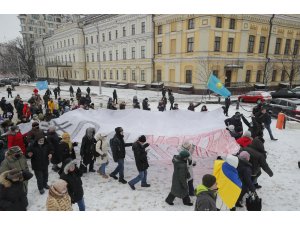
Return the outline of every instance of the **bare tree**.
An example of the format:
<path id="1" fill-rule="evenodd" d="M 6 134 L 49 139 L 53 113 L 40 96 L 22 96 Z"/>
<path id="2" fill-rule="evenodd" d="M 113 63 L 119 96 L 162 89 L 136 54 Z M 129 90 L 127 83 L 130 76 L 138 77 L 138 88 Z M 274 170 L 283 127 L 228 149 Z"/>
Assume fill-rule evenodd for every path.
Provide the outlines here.
<path id="1" fill-rule="evenodd" d="M 266 68 L 265 79 L 265 83 L 264 83 L 266 87 L 270 84 L 272 80 L 273 70 L 275 70 L 275 66 L 274 62 L 270 60 L 267 65 Z"/>

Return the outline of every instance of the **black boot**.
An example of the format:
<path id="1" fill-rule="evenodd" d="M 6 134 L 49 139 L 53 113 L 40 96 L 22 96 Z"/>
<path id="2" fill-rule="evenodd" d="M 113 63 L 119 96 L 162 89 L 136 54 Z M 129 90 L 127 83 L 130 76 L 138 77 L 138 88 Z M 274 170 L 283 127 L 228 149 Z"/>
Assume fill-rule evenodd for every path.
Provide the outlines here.
<path id="1" fill-rule="evenodd" d="M 116 180 L 118 180 L 118 177 L 116 175 L 110 174 L 108 175 Z"/>
<path id="2" fill-rule="evenodd" d="M 123 178 L 119 178 L 119 182 L 123 184 L 126 184 L 128 182 Z"/>

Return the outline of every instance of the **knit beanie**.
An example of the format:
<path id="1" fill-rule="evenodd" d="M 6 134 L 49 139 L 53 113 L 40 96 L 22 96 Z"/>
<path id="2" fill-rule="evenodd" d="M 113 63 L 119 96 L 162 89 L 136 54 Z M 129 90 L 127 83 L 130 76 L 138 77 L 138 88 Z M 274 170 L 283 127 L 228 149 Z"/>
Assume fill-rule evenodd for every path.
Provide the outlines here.
<path id="1" fill-rule="evenodd" d="M 14 146 L 10 148 L 9 148 L 7 152 L 6 151 L 7 156 L 9 156 L 14 155 L 20 153 L 18 154 L 23 154 L 21 148 L 18 146 Z"/>
<path id="2" fill-rule="evenodd" d="M 179 156 L 183 159 L 184 158 L 188 158 L 190 155 L 190 153 L 186 150 L 182 150 L 179 154 Z"/>
<path id="3" fill-rule="evenodd" d="M 58 192 L 62 194 L 66 193 L 67 191 L 67 182 L 61 179 L 58 179 L 53 185 L 54 189 Z"/>
<path id="4" fill-rule="evenodd" d="M 250 159 L 250 155 L 247 151 L 243 151 L 239 153 L 241 154 L 238 155 L 238 158 L 244 160 L 249 161 Z"/>
<path id="5" fill-rule="evenodd" d="M 203 176 L 202 180 L 202 184 L 208 188 L 212 187 L 216 182 L 216 177 L 210 174 L 207 174 Z"/>
<path id="6" fill-rule="evenodd" d="M 187 141 L 183 143 L 181 147 L 182 147 L 182 149 L 189 151 L 192 145 L 190 145 L 192 144 Z"/>
<path id="7" fill-rule="evenodd" d="M 243 136 L 248 137 L 250 138 L 251 136 L 251 132 L 248 130 L 246 130 L 243 135 Z"/>
<path id="8" fill-rule="evenodd" d="M 143 143 L 146 142 L 146 137 L 143 135 L 141 135 L 138 140 L 138 141 Z"/>

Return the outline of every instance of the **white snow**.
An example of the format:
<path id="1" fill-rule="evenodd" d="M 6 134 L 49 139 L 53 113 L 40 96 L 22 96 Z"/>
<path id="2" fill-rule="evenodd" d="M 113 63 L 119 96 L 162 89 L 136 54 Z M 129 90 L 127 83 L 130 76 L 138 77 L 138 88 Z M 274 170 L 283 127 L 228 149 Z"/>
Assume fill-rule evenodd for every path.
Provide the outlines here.
<path id="1" fill-rule="evenodd" d="M 95 211 L 100 210 L 121 211 L 119 210 L 132 211 L 192 211 L 194 207 L 183 206 L 181 199 L 176 199 L 173 206 L 167 205 L 164 201 L 170 190 L 173 170 L 173 166 L 171 160 L 157 160 L 155 161 L 150 161 L 150 167 L 148 170 L 148 181 L 152 186 L 149 188 L 142 188 L 138 183 L 136 186 L 136 191 L 132 191 L 128 185 L 121 184 L 116 181 L 111 179 L 105 180 L 96 173 L 87 173 L 82 177 L 84 189 L 84 197 L 86 205 L 86 209 Z M 297 164 L 300 159 L 300 144 L 298 139 L 300 136 L 300 129 L 291 129 L 279 130 L 275 128 L 277 121 L 273 119 L 271 126 L 274 136 L 280 140 L 276 141 L 271 141 L 266 130 L 265 133 L 265 147 L 268 152 L 267 162 L 274 173 L 274 176 L 270 178 L 264 171 L 258 181 L 263 186 L 257 192 L 263 201 L 263 211 L 285 211 L 300 210 L 299 186 L 300 182 L 299 169 Z M 152 110 L 157 111 L 158 100 L 161 98 L 161 92 L 135 90 L 129 89 L 116 89 L 119 97 L 119 102 L 123 100 L 127 102 L 129 107 L 132 103 L 132 96 L 137 95 L 140 102 L 146 97 L 148 97 Z M 45 210 L 47 195 L 47 191 L 44 195 L 40 195 L 37 188 L 35 176 L 29 182 L 29 191 L 28 195 L 29 203 L 28 210 L 33 211 L 38 210 Z M 209 157 L 196 159 L 197 165 L 194 169 L 194 185 L 200 184 L 202 176 L 206 173 L 212 173 L 213 161 L 216 157 Z M 112 97 L 113 88 L 102 88 L 104 94 L 98 97 L 99 87 L 91 87 L 92 99 L 98 109 L 100 103 L 106 104 L 108 97 Z M 186 110 L 190 101 L 198 102 L 207 100 L 198 95 L 184 95 L 175 93 L 175 100 L 179 105 L 180 110 Z M 129 180 L 138 175 L 134 161 L 128 160 L 125 163 L 125 180 Z M 22 85 L 13 92 L 14 97 L 18 92 L 24 100 L 31 96 L 33 87 Z M 253 105 L 243 103 L 240 112 L 249 117 Z M 59 176 L 51 170 L 51 166 L 49 166 L 49 185 Z M 106 170 L 108 174 L 117 166 L 111 159 Z M 62 86 L 62 97 L 69 97 L 68 91 L 69 86 Z M 222 107 L 216 104 L 206 104 L 209 111 Z M 235 105 L 230 107 L 229 114 L 232 115 L 236 112 Z M 1 96 L 7 96 L 6 89 L 2 87 L 0 89 Z M 218 205 L 223 210 L 227 210 L 223 204 L 218 199 Z M 205 120 L 201 126 L 206 127 L 211 121 Z M 199 113 L 202 104 L 195 110 Z M 73 205 L 73 210 L 78 210 L 77 205 Z M 81 86 L 83 92 L 87 86 Z M 96 162 L 95 169 L 98 169 L 99 165 Z M 189 115 L 187 115 L 185 120 L 189 121 Z M 77 148 L 77 160 L 79 161 L 78 150 Z M 195 197 L 192 197 L 192 201 L 195 202 Z M 78 86 L 73 86 L 75 91 Z M 171 106 L 168 102 L 167 109 Z M 153 133 L 155 133 L 155 127 L 153 127 Z M 128 147 L 127 152 L 132 151 Z M 162 112 L 166 114 L 170 112 Z M 166 122 L 162 119 L 162 123 Z"/>

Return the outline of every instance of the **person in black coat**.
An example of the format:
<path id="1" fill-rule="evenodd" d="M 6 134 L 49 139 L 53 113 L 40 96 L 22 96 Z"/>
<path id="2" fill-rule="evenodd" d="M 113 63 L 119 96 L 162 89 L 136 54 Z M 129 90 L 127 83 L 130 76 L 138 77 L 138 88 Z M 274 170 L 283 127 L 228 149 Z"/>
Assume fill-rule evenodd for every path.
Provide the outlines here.
<path id="1" fill-rule="evenodd" d="M 60 86 L 57 87 L 58 96 L 60 96 L 60 92 L 61 92 Z"/>
<path id="2" fill-rule="evenodd" d="M 138 141 L 134 142 L 132 146 L 132 151 L 133 149 L 136 164 L 139 175 L 135 178 L 128 182 L 128 183 L 132 190 L 136 190 L 135 189 L 134 185 L 140 181 L 141 181 L 141 187 L 150 187 L 150 184 L 147 184 L 147 170 L 149 166 L 147 157 L 147 153 L 146 149 L 149 145 L 147 142 L 145 145 L 146 139 L 147 138 L 143 135 L 139 137 Z"/>
<path id="3" fill-rule="evenodd" d="M 117 93 L 115 89 L 114 88 L 113 95 L 113 102 L 116 104 L 118 104 L 117 99 Z"/>
<path id="4" fill-rule="evenodd" d="M 70 97 L 74 97 L 74 90 L 72 86 L 72 84 L 69 89 L 70 95 Z"/>
<path id="5" fill-rule="evenodd" d="M 224 112 L 225 116 L 228 116 L 228 112 L 231 102 L 231 101 L 230 97 L 226 97 L 225 100 L 225 107 Z"/>
<path id="6" fill-rule="evenodd" d="M 14 115 L 14 108 L 10 102 L 6 101 L 5 105 L 6 104 L 5 108 L 6 106 L 6 114 L 9 119 L 12 120 L 12 119 Z"/>
<path id="7" fill-rule="evenodd" d="M 164 102 L 162 101 L 160 101 L 158 107 L 157 107 L 159 111 L 163 112 L 165 108 Z"/>
<path id="8" fill-rule="evenodd" d="M 86 129 L 86 133 L 82 140 L 80 151 L 80 154 L 83 160 L 83 163 L 86 167 L 89 163 L 89 172 L 95 172 L 94 167 L 95 156 L 96 152 L 95 147 L 97 141 L 96 141 L 94 137 L 95 135 L 95 128 L 90 127 Z"/>
<path id="9" fill-rule="evenodd" d="M 49 190 L 48 179 L 48 170 L 49 160 L 51 160 L 52 156 L 52 152 L 50 151 L 49 146 L 45 139 L 44 135 L 38 133 L 35 137 L 35 141 L 32 145 L 27 148 L 27 154 L 31 159 L 31 165 L 37 180 L 37 184 L 40 194 L 44 194 L 45 192 L 44 188 Z"/>
<path id="10" fill-rule="evenodd" d="M 18 119 L 21 120 L 23 114 L 23 110 L 24 106 L 23 101 L 24 100 L 20 99 L 17 104 L 16 106 L 16 110 L 18 115 Z"/>
<path id="11" fill-rule="evenodd" d="M 54 91 L 55 98 L 57 101 L 58 92 L 58 88 L 56 88 L 58 87 L 54 88 L 53 93 Z"/>
<path id="12" fill-rule="evenodd" d="M 62 153 L 60 150 L 59 145 L 60 139 L 55 129 L 57 129 L 53 126 L 52 126 L 48 128 L 47 139 L 47 141 L 49 145 L 49 147 L 53 153 L 51 160 L 52 165 L 53 163 L 52 170 L 56 172 L 60 169 L 58 165 L 58 164 L 62 162 Z"/>
<path id="13" fill-rule="evenodd" d="M 49 88 L 48 88 L 45 93 L 45 95 L 48 95 L 49 97 L 53 94 L 52 93 Z"/>
<path id="14" fill-rule="evenodd" d="M 13 98 L 12 93 L 12 89 L 9 85 L 7 89 L 8 95 L 8 99 L 10 95 L 12 99 Z"/>
<path id="15" fill-rule="evenodd" d="M 269 111 L 264 115 L 266 115 L 264 121 L 263 120 L 264 125 L 268 132 L 271 139 L 272 140 L 277 141 L 275 140 L 279 140 L 275 138 L 274 137 L 272 133 L 271 127 L 270 127 L 272 120 L 271 116 L 272 112 L 270 111 Z"/>
<path id="16" fill-rule="evenodd" d="M 63 133 L 62 136 L 62 138 L 59 144 L 59 148 L 61 153 L 62 153 L 62 162 L 64 162 L 67 158 L 76 159 L 76 155 L 74 149 L 75 146 L 78 146 L 78 144 L 77 142 L 73 142 L 72 144 L 71 139 L 69 133 Z"/>
<path id="17" fill-rule="evenodd" d="M 75 162 L 70 158 L 68 158 L 68 159 L 64 161 L 64 165 L 63 172 L 60 176 L 60 179 L 65 180 L 67 183 L 68 194 L 70 195 L 72 204 L 77 203 L 78 206 L 80 211 L 85 211 L 85 204 L 83 196 L 84 196 L 84 192 L 83 190 L 81 176 L 82 178 L 82 173 L 77 167 Z"/>
<path id="18" fill-rule="evenodd" d="M 236 112 L 235 115 L 232 116 L 232 117 L 225 120 L 224 121 L 226 126 L 228 127 L 229 125 L 233 125 L 236 130 L 243 132 L 243 127 L 241 119 L 243 115 L 238 112 Z"/>
<path id="19" fill-rule="evenodd" d="M 194 105 L 191 101 L 188 108 L 188 110 L 193 111 L 195 111 L 196 106 L 197 107 L 202 103 L 198 103 Z"/>
<path id="20" fill-rule="evenodd" d="M 170 110 L 173 110 L 174 98 L 173 94 L 171 93 L 169 96 L 169 100 L 171 105 L 170 108 Z"/>
<path id="21" fill-rule="evenodd" d="M 162 97 L 165 97 L 166 95 L 166 90 L 163 86 L 162 91 Z"/>
<path id="22" fill-rule="evenodd" d="M 28 204 L 28 200 L 27 199 L 26 194 L 23 188 L 23 181 L 25 181 L 31 179 L 33 175 L 28 171 L 24 172 L 17 169 L 7 171 L 3 172 L 0 176 L 0 211 L 26 211 L 26 208 Z"/>
<path id="23" fill-rule="evenodd" d="M 90 91 L 91 91 L 90 87 L 86 87 L 88 88 L 86 90 L 88 95 L 90 95 Z"/>
<path id="24" fill-rule="evenodd" d="M 116 175 L 119 173 L 119 182 L 125 184 L 128 182 L 124 179 L 124 161 L 126 153 L 125 148 L 126 147 L 132 146 L 132 143 L 125 143 L 124 140 L 123 128 L 122 127 L 118 127 L 116 128 L 115 129 L 115 133 L 116 132 L 114 136 L 110 141 L 110 145 L 113 156 L 114 162 L 116 162 L 119 164 L 118 165 L 112 173 L 110 173 L 110 177 L 114 178 L 116 181 L 118 178 Z"/>
<path id="25" fill-rule="evenodd" d="M 150 110 L 148 111 L 152 110 L 149 108 L 148 98 L 145 98 L 142 103 L 143 110 Z"/>

